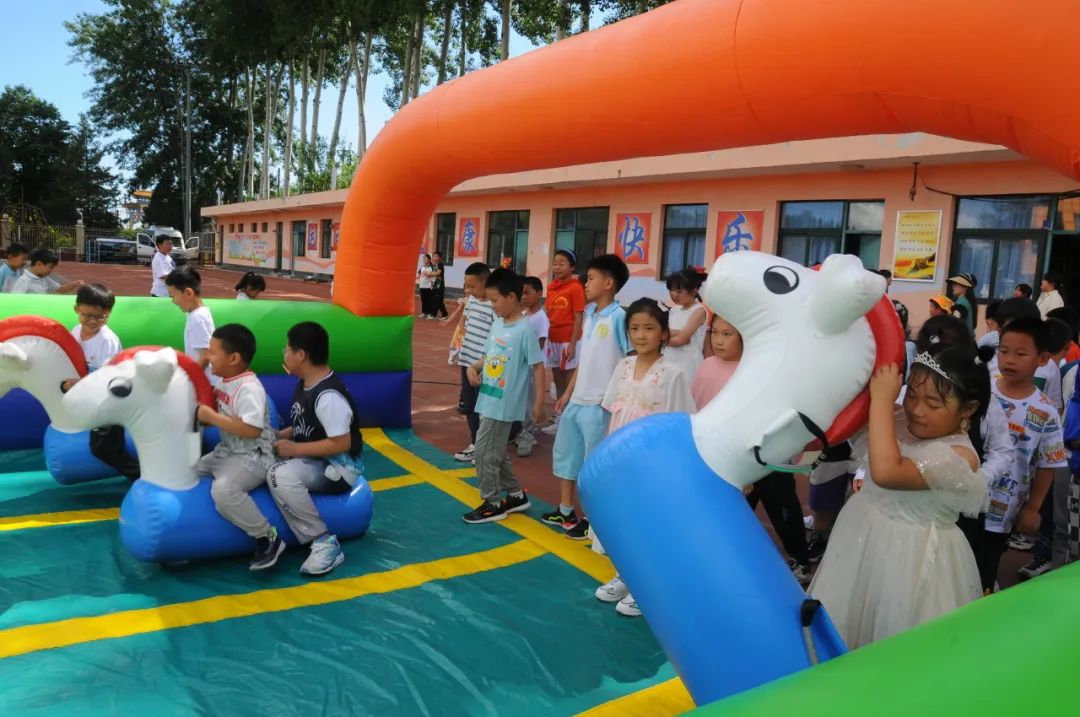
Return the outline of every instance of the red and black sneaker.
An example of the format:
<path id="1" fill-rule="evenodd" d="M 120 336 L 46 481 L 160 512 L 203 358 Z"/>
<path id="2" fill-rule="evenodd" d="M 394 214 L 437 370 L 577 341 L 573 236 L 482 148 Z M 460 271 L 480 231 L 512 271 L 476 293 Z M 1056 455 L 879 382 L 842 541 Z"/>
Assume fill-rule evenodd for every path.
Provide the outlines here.
<path id="1" fill-rule="evenodd" d="M 531 506 L 527 493 L 522 490 L 522 494 L 519 498 L 512 495 L 507 495 L 503 500 L 501 504 L 504 514 L 508 514 L 527 511 Z"/>
<path id="2" fill-rule="evenodd" d="M 464 522 L 472 524 L 476 524 L 504 520 L 506 516 L 506 511 L 503 503 L 494 504 L 486 501 L 475 509 L 463 515 Z"/>
<path id="3" fill-rule="evenodd" d="M 589 525 L 589 521 L 582 517 L 573 527 L 567 530 L 565 538 L 566 537 L 573 540 L 584 541 L 588 539 Z"/>

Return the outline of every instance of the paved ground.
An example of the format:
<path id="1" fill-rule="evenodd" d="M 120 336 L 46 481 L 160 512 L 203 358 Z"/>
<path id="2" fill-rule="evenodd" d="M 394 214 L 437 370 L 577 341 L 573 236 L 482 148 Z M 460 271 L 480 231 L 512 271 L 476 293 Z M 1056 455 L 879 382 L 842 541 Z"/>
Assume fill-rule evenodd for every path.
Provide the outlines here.
<path id="1" fill-rule="evenodd" d="M 451 454 L 462 449 L 469 442 L 465 419 L 456 410 L 460 386 L 459 367 L 447 365 L 448 345 L 454 327 L 441 321 L 416 319 L 414 331 L 414 366 L 413 411 L 414 429 L 418 436 Z M 149 293 L 150 273 L 147 267 L 124 265 L 106 265 L 63 263 L 58 270 L 68 280 L 100 281 L 107 284 L 119 295 L 145 295 Z M 530 458 L 518 458 L 511 453 L 516 473 L 529 492 L 552 504 L 558 503 L 558 483 L 551 473 L 551 447 L 553 438 L 542 434 Z M 330 284 L 267 276 L 268 287 L 265 298 L 311 301 L 324 301 L 330 298 Z M 214 268 L 200 268 L 204 283 L 204 296 L 211 298 L 227 298 L 235 296 L 233 288 L 242 273 Z M 1029 554 L 1008 551 L 1002 563 L 1000 580 L 1002 587 L 1016 583 L 1016 569 L 1030 560 Z M 805 507 L 808 499 L 808 478 L 797 476 L 798 491 Z M 759 506 L 759 516 L 771 531 L 771 526 Z M 553 403 L 549 400 L 547 409 L 550 414 Z"/>

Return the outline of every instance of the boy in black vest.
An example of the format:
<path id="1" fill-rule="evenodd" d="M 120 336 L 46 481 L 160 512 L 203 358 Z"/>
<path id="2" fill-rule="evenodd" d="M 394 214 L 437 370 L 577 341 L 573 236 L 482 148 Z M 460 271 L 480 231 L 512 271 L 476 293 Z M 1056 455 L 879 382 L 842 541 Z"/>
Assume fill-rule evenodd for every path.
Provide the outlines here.
<path id="1" fill-rule="evenodd" d="M 313 322 L 302 322 L 289 329 L 284 355 L 284 367 L 299 380 L 294 393 L 290 412 L 291 426 L 278 432 L 274 448 L 282 460 L 271 467 L 268 476 L 269 488 L 284 517 L 301 544 L 311 544 L 311 553 L 300 569 L 306 575 L 324 575 L 342 563 L 345 558 L 336 536 L 330 534 L 314 505 L 310 493 L 345 493 L 350 491 L 362 473 L 362 441 L 356 408 L 349 391 L 328 365 L 329 335 L 322 326 Z"/>

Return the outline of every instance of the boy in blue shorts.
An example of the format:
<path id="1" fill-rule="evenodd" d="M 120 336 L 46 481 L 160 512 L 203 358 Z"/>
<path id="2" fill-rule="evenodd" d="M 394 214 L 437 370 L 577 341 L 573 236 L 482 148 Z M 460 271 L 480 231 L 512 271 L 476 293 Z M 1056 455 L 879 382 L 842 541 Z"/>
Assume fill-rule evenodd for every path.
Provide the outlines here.
<path id="1" fill-rule="evenodd" d="M 585 312 L 579 362 L 566 390 L 556 403 L 555 411 L 562 414 L 553 449 L 553 472 L 560 480 L 560 504 L 557 510 L 540 516 L 544 522 L 567 529 L 567 537 L 576 540 L 586 540 L 589 522 L 577 516 L 573 508 L 578 474 L 585 459 L 606 434 L 609 416 L 601 404 L 611 377 L 618 363 L 631 350 L 625 323 L 625 312 L 614 297 L 629 279 L 629 272 L 625 263 L 613 253 L 594 257 L 588 264 L 585 294 L 588 305 Z"/>

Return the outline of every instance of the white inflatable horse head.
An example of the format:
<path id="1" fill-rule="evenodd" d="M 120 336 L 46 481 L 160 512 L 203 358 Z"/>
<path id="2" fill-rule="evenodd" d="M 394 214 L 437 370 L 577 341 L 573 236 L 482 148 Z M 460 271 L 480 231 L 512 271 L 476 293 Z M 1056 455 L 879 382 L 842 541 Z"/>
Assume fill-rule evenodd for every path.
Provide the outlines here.
<path id="1" fill-rule="evenodd" d="M 0 321 L 0 397 L 15 387 L 28 392 L 41 403 L 55 428 L 67 432 L 79 430 L 71 425 L 63 409 L 61 385 L 65 379 L 76 379 L 86 375 L 87 367 L 81 347 L 66 328 L 54 320 L 36 316 L 15 316 Z"/>
<path id="2" fill-rule="evenodd" d="M 814 432 L 823 433 L 866 386 L 873 371 L 877 347 L 866 314 L 881 300 L 887 286 L 883 277 L 864 269 L 857 256 L 830 255 L 817 272 L 774 255 L 746 251 L 724 253 L 714 265 L 702 293 L 705 303 L 740 332 L 745 348 L 737 370 L 722 391 L 692 419 L 694 439 L 702 458 L 721 478 L 742 489 L 770 472 L 763 464 L 786 463 L 816 437 Z"/>
<path id="3" fill-rule="evenodd" d="M 201 449 L 201 434 L 195 422 L 197 403 L 212 401 L 208 380 L 194 362 L 170 348 L 141 348 L 125 351 L 78 383 L 63 398 L 64 407 L 71 420 L 82 430 L 108 425 L 122 425 L 131 434 L 138 453 L 142 479 L 173 490 L 184 490 L 197 485 L 195 468 Z"/>

